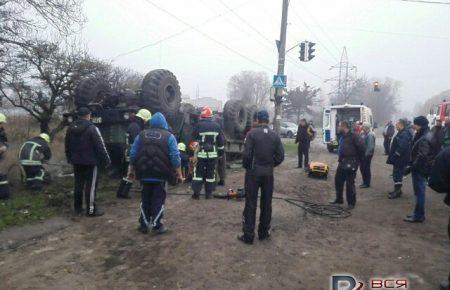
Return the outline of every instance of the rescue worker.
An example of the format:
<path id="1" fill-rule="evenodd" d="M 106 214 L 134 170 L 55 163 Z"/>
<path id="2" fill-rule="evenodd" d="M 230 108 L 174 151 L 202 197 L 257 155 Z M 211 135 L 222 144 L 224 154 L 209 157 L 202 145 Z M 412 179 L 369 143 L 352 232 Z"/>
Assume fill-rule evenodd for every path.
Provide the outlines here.
<path id="1" fill-rule="evenodd" d="M 438 119 L 437 118 L 436 123 L 431 130 L 432 137 L 431 140 L 431 149 L 434 156 L 435 156 L 440 152 L 442 148 L 443 138 L 443 131 L 442 120 Z"/>
<path id="2" fill-rule="evenodd" d="M 412 144 L 412 136 L 408 128 L 408 121 L 405 119 L 399 119 L 396 124 L 397 133 L 393 139 L 390 149 L 389 155 L 387 160 L 387 164 L 393 165 L 393 171 L 392 175 L 394 184 L 394 190 L 388 194 L 389 199 L 393 199 L 400 198 L 402 194 L 403 179 L 403 175 L 405 168 L 408 164 L 411 152 Z"/>
<path id="3" fill-rule="evenodd" d="M 7 175 L 7 170 L 5 162 L 7 152 L 8 148 L 8 140 L 6 132 L 4 127 L 7 122 L 7 118 L 4 114 L 0 113 L 0 199 L 5 199 L 9 198 L 10 193 Z"/>
<path id="4" fill-rule="evenodd" d="M 77 215 L 81 215 L 83 211 L 83 192 L 85 197 L 86 211 L 86 215 L 90 217 L 100 216 L 104 214 L 98 207 L 95 201 L 98 181 L 98 167 L 107 167 L 112 163 L 108 153 L 103 139 L 99 130 L 91 121 L 91 113 L 88 107 L 82 107 L 77 110 L 78 119 L 74 121 L 67 131 L 65 139 L 65 152 L 68 162 L 73 165 L 75 181 L 74 188 L 74 210 Z"/>
<path id="5" fill-rule="evenodd" d="M 193 131 L 193 139 L 199 142 L 199 147 L 197 155 L 197 164 L 194 173 L 192 184 L 193 193 L 192 198 L 198 200 L 203 184 L 205 184 L 205 198 L 210 199 L 215 188 L 216 182 L 215 173 L 217 158 L 223 155 L 224 147 L 224 138 L 222 130 L 217 122 L 212 121 L 213 114 L 211 108 L 205 106 L 201 111 L 200 119 Z"/>
<path id="6" fill-rule="evenodd" d="M 135 139 L 144 128 L 146 123 L 150 120 L 152 115 L 150 111 L 146 109 L 141 109 L 134 115 L 130 116 L 130 123 L 127 128 L 126 135 L 126 145 L 127 147 L 125 153 L 125 163 L 129 163 L 129 156 L 132 144 L 133 144 Z M 126 177 L 121 180 L 117 194 L 117 198 L 129 199 L 130 197 L 129 192 L 132 186 L 133 182 Z"/>
<path id="7" fill-rule="evenodd" d="M 414 119 L 414 126 L 416 133 L 413 139 L 413 143 L 411 151 L 411 156 L 409 164 L 405 171 L 405 175 L 411 173 L 414 193 L 416 198 L 416 204 L 414 212 L 412 215 L 408 215 L 404 220 L 405 222 L 416 223 L 421 223 L 425 221 L 425 194 L 427 178 L 430 172 L 431 166 L 431 162 L 434 158 L 431 148 L 431 138 L 432 138 L 430 130 L 428 126 L 429 123 L 425 116 L 419 116 Z"/>
<path id="8" fill-rule="evenodd" d="M 366 151 L 365 146 L 360 136 L 356 133 L 351 132 L 350 124 L 346 121 L 341 121 L 339 124 L 338 130 L 340 134 L 338 153 L 339 158 L 335 177 L 336 199 L 330 204 L 343 204 L 343 195 L 344 183 L 346 187 L 346 195 L 348 206 L 347 208 L 351 210 L 356 206 L 356 194 L 355 183 L 356 173 L 360 164 L 361 160 L 363 160 Z"/>
<path id="9" fill-rule="evenodd" d="M 269 115 L 267 111 L 261 109 L 257 116 L 259 126 L 251 130 L 246 136 L 243 155 L 243 166 L 246 170 L 245 177 L 245 207 L 243 213 L 243 235 L 238 236 L 239 240 L 247 244 L 252 244 L 254 239 L 254 235 L 258 194 L 259 189 L 261 189 L 260 212 L 260 217 L 258 229 L 258 236 L 259 240 L 264 240 L 270 238 L 270 227 L 272 211 L 272 198 L 274 183 L 274 167 L 280 165 L 284 160 L 284 149 L 280 137 L 274 131 L 269 128 Z"/>
<path id="10" fill-rule="evenodd" d="M 36 190 L 42 190 L 44 183 L 49 183 L 50 176 L 43 166 L 43 163 L 51 159 L 51 150 L 49 146 L 50 139 L 49 134 L 43 133 L 38 136 L 31 139 L 25 142 L 22 146 L 19 153 L 19 157 L 20 163 L 25 174 L 26 180 L 26 185 L 27 189 Z"/>
<path id="11" fill-rule="evenodd" d="M 360 186 L 360 188 L 369 188 L 371 184 L 371 164 L 375 149 L 375 142 L 376 138 L 374 133 L 372 132 L 371 127 L 369 123 L 364 123 L 362 127 L 363 129 L 362 138 L 366 148 L 364 156 L 361 162 L 360 170 L 361 172 L 363 182 Z"/>
<path id="12" fill-rule="evenodd" d="M 131 179 L 140 179 L 143 185 L 140 209 L 139 228 L 140 233 L 147 234 L 151 228 L 153 234 L 162 234 L 168 231 L 161 221 L 164 216 L 166 194 L 165 187 L 165 181 L 172 182 L 175 176 L 177 182 L 183 182 L 180 155 L 175 137 L 168 130 L 168 125 L 164 116 L 158 112 L 150 119 L 150 128 L 143 131 L 136 137 L 131 149 L 130 156 L 130 164 L 127 176 Z"/>
<path id="13" fill-rule="evenodd" d="M 430 177 L 428 181 L 428 185 L 434 190 L 439 193 L 446 193 L 446 198 L 445 196 L 444 203 L 448 206 L 450 206 L 450 147 L 443 149 L 436 157 L 435 160 L 436 160 L 431 171 Z M 450 290 L 450 274 L 449 272 L 448 280 L 440 284 L 441 290 Z M 448 229 L 448 235 L 450 239 L 450 216 L 449 218 Z"/>
<path id="14" fill-rule="evenodd" d="M 386 124 L 383 130 L 383 135 L 384 141 L 383 143 L 385 155 L 389 155 L 390 151 L 391 142 L 393 137 L 395 133 L 395 128 L 392 121 L 390 119 Z"/>
<path id="15" fill-rule="evenodd" d="M 298 167 L 296 168 L 301 168 L 304 166 L 306 171 L 307 169 L 308 171 L 309 157 L 309 153 L 310 143 L 313 137 L 312 134 L 312 130 L 308 124 L 307 123 L 306 119 L 301 119 L 298 128 L 295 143 L 298 144 Z"/>

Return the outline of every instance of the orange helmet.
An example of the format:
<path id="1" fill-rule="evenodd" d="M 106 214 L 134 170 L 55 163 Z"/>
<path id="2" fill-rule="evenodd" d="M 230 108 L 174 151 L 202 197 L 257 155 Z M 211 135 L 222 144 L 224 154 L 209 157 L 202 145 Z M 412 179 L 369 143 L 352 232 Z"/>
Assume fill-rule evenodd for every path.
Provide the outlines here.
<path id="1" fill-rule="evenodd" d="M 201 113 L 201 118 L 212 118 L 213 114 L 213 113 L 210 107 L 206 106 L 202 108 Z"/>

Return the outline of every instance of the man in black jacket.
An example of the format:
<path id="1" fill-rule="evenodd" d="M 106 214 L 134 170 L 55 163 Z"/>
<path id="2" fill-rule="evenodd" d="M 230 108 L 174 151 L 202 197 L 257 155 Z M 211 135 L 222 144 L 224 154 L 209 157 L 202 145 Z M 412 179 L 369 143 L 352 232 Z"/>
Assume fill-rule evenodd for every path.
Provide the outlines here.
<path id="1" fill-rule="evenodd" d="M 446 193 L 446 198 L 445 196 L 444 203 L 448 206 L 450 206 L 450 147 L 443 150 L 436 156 L 434 165 L 433 165 L 428 183 L 431 188 L 439 193 Z M 446 282 L 441 283 L 440 290 L 450 290 L 450 273 Z M 448 230 L 448 234 L 450 239 L 450 219 L 449 217 Z"/>
<path id="2" fill-rule="evenodd" d="M 399 119 L 396 126 L 398 132 L 394 138 L 392 142 L 389 155 L 387 160 L 387 164 L 393 165 L 393 171 L 394 191 L 389 193 L 389 199 L 393 199 L 400 198 L 402 194 L 403 176 L 405 168 L 408 164 L 410 158 L 412 143 L 412 136 L 407 128 L 408 122 L 406 119 Z"/>
<path id="3" fill-rule="evenodd" d="M 32 138 L 24 143 L 21 148 L 19 155 L 20 163 L 25 173 L 26 177 L 26 185 L 28 189 L 35 190 L 40 190 L 43 188 L 44 184 L 49 182 L 50 174 L 43 168 L 43 163 L 51 159 L 51 150 L 49 146 L 50 138 L 48 134 L 42 132 L 39 136 Z"/>
<path id="4" fill-rule="evenodd" d="M 384 143 L 383 142 L 385 153 L 385 155 L 389 155 L 392 137 L 394 136 L 395 132 L 395 128 L 392 122 L 393 121 L 388 121 L 383 131 Z"/>
<path id="5" fill-rule="evenodd" d="M 412 174 L 413 189 L 416 197 L 416 205 L 413 215 L 408 215 L 403 221 L 414 223 L 422 223 L 425 219 L 425 193 L 427 180 L 426 180 L 430 172 L 431 166 L 431 162 L 433 159 L 433 153 L 431 149 L 431 138 L 432 138 L 430 130 L 428 126 L 428 120 L 423 116 L 419 116 L 414 119 L 414 126 L 416 133 L 413 140 L 413 144 L 411 154 L 411 158 L 408 166 L 405 170 L 405 174 Z"/>
<path id="6" fill-rule="evenodd" d="M 335 177 L 336 199 L 330 204 L 343 204 L 343 195 L 344 183 L 346 186 L 346 194 L 348 206 L 348 209 L 354 209 L 356 202 L 356 198 L 355 179 L 359 164 L 365 155 L 365 146 L 363 141 L 360 136 L 351 132 L 349 123 L 346 121 L 341 121 L 338 128 L 341 138 L 340 136 L 338 151 L 339 161 Z"/>
<path id="7" fill-rule="evenodd" d="M 193 174 L 192 185 L 193 193 L 192 198 L 198 200 L 203 184 L 205 184 L 205 198 L 207 199 L 211 198 L 216 184 L 215 172 L 217 159 L 224 153 L 224 138 L 222 130 L 218 124 L 212 120 L 213 114 L 211 108 L 207 107 L 204 107 L 201 112 L 201 119 L 193 130 L 193 140 L 199 142 L 199 149 L 197 155 L 197 164 Z"/>
<path id="8" fill-rule="evenodd" d="M 246 170 L 245 179 L 245 192 L 246 196 L 245 207 L 243 213 L 243 234 L 237 238 L 247 244 L 252 244 L 254 239 L 254 235 L 258 194 L 259 189 L 261 188 L 260 215 L 260 222 L 258 228 L 258 236 L 260 241 L 269 238 L 272 207 L 272 199 L 274 180 L 274 167 L 280 165 L 284 160 L 284 149 L 281 140 L 277 134 L 268 127 L 269 115 L 267 111 L 263 110 L 257 114 L 259 126 L 250 130 L 246 137 L 243 158 L 243 166 Z"/>
<path id="9" fill-rule="evenodd" d="M 312 130 L 308 125 L 306 121 L 306 119 L 301 119 L 298 128 L 295 143 L 298 144 L 298 168 L 302 168 L 304 164 L 305 171 L 306 170 L 307 170 L 309 162 L 309 153 L 310 143 L 313 136 L 312 134 Z M 304 159 L 304 163 L 303 162 L 303 157 Z"/>
<path id="10" fill-rule="evenodd" d="M 7 153 L 8 147 L 8 139 L 4 128 L 4 124 L 6 124 L 7 120 L 6 116 L 4 114 L 0 113 L 0 199 L 8 199 L 10 194 L 6 168 L 5 159 Z"/>
<path id="11" fill-rule="evenodd" d="M 73 164 L 75 178 L 74 201 L 74 209 L 76 214 L 82 214 L 83 194 L 83 189 L 85 194 L 86 212 L 86 216 L 99 216 L 104 214 L 96 205 L 95 201 L 98 179 L 98 166 L 109 166 L 111 162 L 110 158 L 105 146 L 104 141 L 98 128 L 90 121 L 91 113 L 88 108 L 82 107 L 77 110 L 78 119 L 71 125 L 67 131 L 65 139 L 65 151 L 68 162 Z"/>

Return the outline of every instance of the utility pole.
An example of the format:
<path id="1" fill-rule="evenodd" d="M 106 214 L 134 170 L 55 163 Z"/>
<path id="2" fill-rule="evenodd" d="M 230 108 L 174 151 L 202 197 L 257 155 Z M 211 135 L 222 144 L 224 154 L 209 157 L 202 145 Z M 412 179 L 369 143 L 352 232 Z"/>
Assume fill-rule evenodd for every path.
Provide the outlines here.
<path id="1" fill-rule="evenodd" d="M 287 24 L 288 12 L 289 0 L 283 0 L 282 15 L 281 23 L 280 38 L 277 42 L 278 52 L 278 62 L 277 75 L 284 75 L 285 60 L 286 48 L 286 38 Z M 282 117 L 282 100 L 284 92 L 284 88 L 277 88 L 275 92 L 275 114 L 274 118 L 273 125 L 275 132 L 280 133 L 280 124 Z"/>
<path id="2" fill-rule="evenodd" d="M 349 63 L 346 47 L 344 47 L 342 53 L 340 61 L 337 65 L 332 66 L 330 69 L 339 69 L 339 75 L 337 79 L 333 78 L 325 81 L 338 81 L 337 96 L 337 101 L 346 103 L 348 101 L 349 91 L 349 82 L 352 80 L 349 76 L 349 71 L 351 70 L 355 71 L 355 75 L 354 79 L 358 78 L 357 77 L 356 73 L 357 67 Z"/>

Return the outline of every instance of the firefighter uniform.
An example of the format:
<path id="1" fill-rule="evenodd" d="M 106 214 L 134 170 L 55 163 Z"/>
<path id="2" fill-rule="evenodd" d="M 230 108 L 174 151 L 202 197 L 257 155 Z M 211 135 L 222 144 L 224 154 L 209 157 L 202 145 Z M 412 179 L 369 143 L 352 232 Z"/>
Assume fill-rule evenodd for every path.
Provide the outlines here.
<path id="1" fill-rule="evenodd" d="M 86 215 L 91 216 L 98 216 L 104 213 L 99 211 L 95 202 L 98 179 L 98 166 L 109 166 L 111 162 L 109 155 L 106 149 L 104 141 L 99 130 L 90 120 L 90 112 L 88 108 L 79 108 L 78 113 L 79 119 L 72 124 L 67 131 L 65 139 L 65 151 L 68 163 L 73 164 L 75 181 L 74 190 L 74 209 L 77 214 L 82 214 L 83 196 L 84 192 L 86 207 Z"/>
<path id="2" fill-rule="evenodd" d="M 192 182 L 193 196 L 194 199 L 198 199 L 203 185 L 205 184 L 205 198 L 211 198 L 213 192 L 216 184 L 216 163 L 218 158 L 223 155 L 224 147 L 224 138 L 222 130 L 219 125 L 219 124 L 211 120 L 212 114 L 208 107 L 210 114 L 206 114 L 205 109 L 202 110 L 202 118 L 194 129 L 193 135 L 193 139 L 199 142 L 199 147 L 197 155 L 197 164 L 195 168 Z"/>
<path id="3" fill-rule="evenodd" d="M 7 153 L 8 145 L 8 141 L 7 136 L 5 130 L 3 126 L 6 122 L 6 117 L 4 114 L 0 113 L 0 199 L 5 199 L 9 198 L 10 193 L 9 192 L 9 186 L 7 176 L 7 172 L 6 168 L 5 159 Z"/>
<path id="4" fill-rule="evenodd" d="M 261 188 L 260 215 L 260 222 L 258 228 L 258 235 L 260 240 L 267 239 L 270 235 L 270 229 L 272 206 L 272 197 L 274 182 L 274 168 L 282 163 L 284 159 L 284 150 L 281 140 L 277 134 L 268 127 L 269 114 L 265 111 L 258 112 L 258 119 L 261 123 L 259 126 L 251 130 L 246 136 L 245 145 L 243 156 L 243 166 L 246 170 L 245 179 L 245 193 L 246 197 L 245 206 L 243 213 L 243 235 L 237 238 L 245 243 L 249 244 L 253 243 L 254 235 L 258 194 L 259 189 Z"/>
<path id="5" fill-rule="evenodd" d="M 51 159 L 51 151 L 49 145 L 50 139 L 47 134 L 43 133 L 38 136 L 31 139 L 25 142 L 21 147 L 19 155 L 20 163 L 22 167 L 25 174 L 27 188 L 33 190 L 40 190 L 44 187 L 44 182 L 49 182 L 49 175 L 47 171 L 43 168 L 43 162 L 47 161 Z"/>

